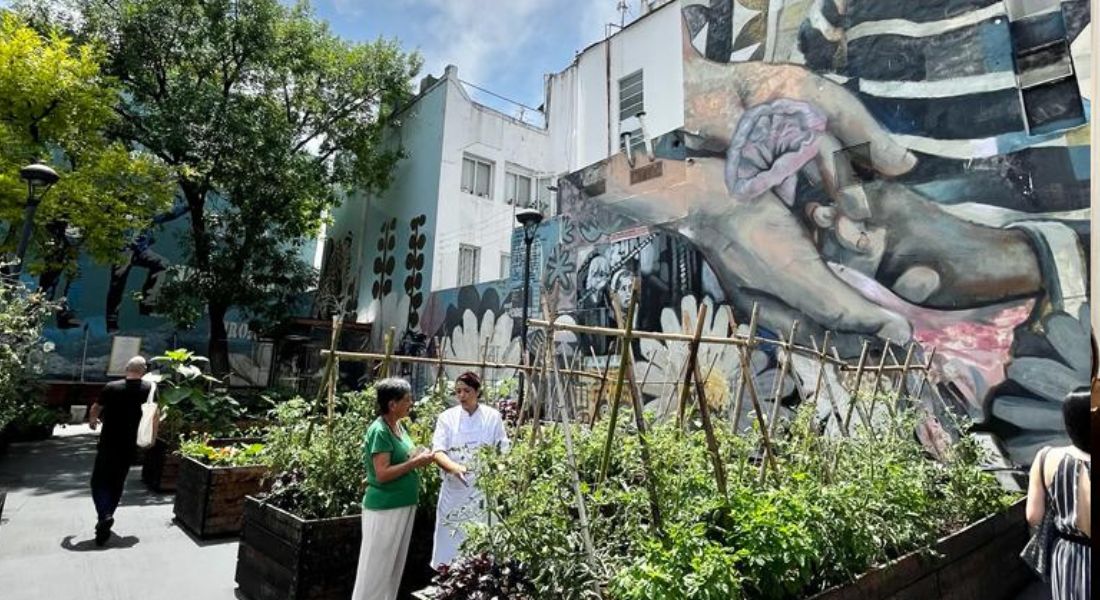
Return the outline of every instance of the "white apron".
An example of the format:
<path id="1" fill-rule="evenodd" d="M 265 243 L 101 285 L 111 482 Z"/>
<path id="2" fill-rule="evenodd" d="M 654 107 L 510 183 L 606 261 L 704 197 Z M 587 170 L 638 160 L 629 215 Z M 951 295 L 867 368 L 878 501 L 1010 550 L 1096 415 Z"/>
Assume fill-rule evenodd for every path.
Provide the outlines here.
<path id="1" fill-rule="evenodd" d="M 433 451 L 445 451 L 452 460 L 469 468 L 466 475 L 468 486 L 454 475 L 443 473 L 437 507 L 433 554 L 430 565 L 435 568 L 452 562 L 466 536 L 461 527 L 463 523 L 486 522 L 486 515 L 484 495 L 476 487 L 476 475 L 473 462 L 479 448 L 489 445 L 499 445 L 502 450 L 507 449 L 508 441 L 499 412 L 490 407 L 481 406 L 471 415 L 458 405 L 443 412 L 439 417 L 433 437 Z"/>

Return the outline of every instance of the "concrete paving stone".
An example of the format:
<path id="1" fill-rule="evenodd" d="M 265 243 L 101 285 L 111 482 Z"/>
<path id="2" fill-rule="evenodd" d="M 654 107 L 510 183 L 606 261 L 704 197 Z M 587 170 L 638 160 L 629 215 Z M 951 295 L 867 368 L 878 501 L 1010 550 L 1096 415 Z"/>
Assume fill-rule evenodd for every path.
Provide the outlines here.
<path id="1" fill-rule="evenodd" d="M 236 598 L 234 576 L 238 543 L 236 538 L 206 542 L 194 539 L 172 522 L 173 495 L 152 493 L 140 481 L 140 467 L 131 468 L 111 539 L 103 549 L 93 545 L 95 514 L 88 487 L 98 435 L 82 425 L 59 428 L 54 438 L 41 442 L 12 444 L 0 461 L 0 489 L 9 492 L 0 525 L 0 596 L 6 600 L 55 600 L 80 597 L 95 600 L 227 600 Z"/>

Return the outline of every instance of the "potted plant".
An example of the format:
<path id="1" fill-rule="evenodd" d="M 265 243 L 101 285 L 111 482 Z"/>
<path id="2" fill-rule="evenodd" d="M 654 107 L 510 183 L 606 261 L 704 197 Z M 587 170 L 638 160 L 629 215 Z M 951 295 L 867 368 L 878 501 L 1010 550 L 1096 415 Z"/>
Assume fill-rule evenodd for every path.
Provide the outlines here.
<path id="1" fill-rule="evenodd" d="M 274 421 L 267 434 L 265 451 L 274 482 L 267 496 L 246 498 L 236 573 L 240 594 L 252 600 L 296 600 L 345 599 L 352 593 L 361 539 L 360 517 L 364 475 L 362 452 L 363 435 L 375 415 L 374 390 L 340 394 L 335 399 L 331 419 L 321 417 L 313 404 L 298 397 L 276 407 Z M 430 561 L 430 542 L 427 548 L 410 548 L 403 588 L 411 590 L 428 583 L 422 568 Z M 424 523 L 422 515 L 434 515 L 435 492 L 430 477 L 425 477 L 414 535 L 431 540 L 432 522 Z M 419 443 L 426 430 L 429 436 L 435 415 L 422 410 L 417 422 L 427 424 L 411 428 Z"/>
<path id="2" fill-rule="evenodd" d="M 268 471 L 264 461 L 264 444 L 257 442 L 241 442 L 220 446 L 211 444 L 211 439 L 203 434 L 182 441 L 178 450 L 181 460 L 174 507 L 176 520 L 201 539 L 239 534 L 243 521 L 244 500 L 246 496 L 259 494 L 266 489 L 264 479 Z"/>
<path id="3" fill-rule="evenodd" d="M 217 379 L 205 374 L 200 366 L 209 362 L 206 358 L 184 349 L 177 349 L 153 358 L 152 362 L 160 366 L 160 371 L 153 379 L 158 382 L 157 402 L 160 408 L 161 420 L 157 442 L 144 453 L 142 480 L 151 488 L 160 492 L 173 492 L 176 488 L 181 459 L 176 452 L 179 436 L 198 431 L 222 438 L 235 432 L 235 423 L 241 412 L 238 403 L 226 393 L 217 390 L 212 386 L 222 383 Z M 215 439 L 211 443 L 225 445 Z"/>

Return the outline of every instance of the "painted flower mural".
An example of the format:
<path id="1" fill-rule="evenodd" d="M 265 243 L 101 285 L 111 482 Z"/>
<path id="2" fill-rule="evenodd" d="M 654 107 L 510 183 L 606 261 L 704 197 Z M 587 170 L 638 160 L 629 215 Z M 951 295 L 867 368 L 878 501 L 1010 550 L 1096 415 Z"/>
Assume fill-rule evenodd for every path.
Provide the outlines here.
<path id="1" fill-rule="evenodd" d="M 689 350 L 687 342 L 640 339 L 641 356 L 635 366 L 636 377 L 643 382 L 642 393 L 654 399 L 646 407 L 662 418 L 673 415 L 678 401 L 677 392 L 682 381 L 682 369 L 688 357 Z M 704 381 L 704 388 L 709 405 L 715 410 L 732 411 L 734 398 L 741 375 L 741 349 L 733 345 L 701 344 L 697 358 Z M 767 399 L 768 405 L 764 409 L 770 411 L 770 401 L 774 396 L 778 372 L 771 367 L 767 353 L 755 348 L 749 362 L 752 377 L 762 403 Z M 667 307 L 661 313 L 661 330 L 666 333 L 683 333 L 685 329 L 685 316 L 690 327 L 698 313 L 699 305 L 695 297 L 689 295 L 682 297 L 679 314 Z M 715 307 L 711 299 L 707 298 L 702 302 L 708 309 L 703 323 L 702 336 L 727 337 L 730 330 L 731 312 L 727 306 Z M 793 390 L 793 380 L 788 376 L 779 397 L 788 396 Z M 747 334 L 747 327 L 738 327 L 738 334 Z M 746 396 L 744 412 L 752 409 Z"/>
<path id="2" fill-rule="evenodd" d="M 479 320 L 473 311 L 468 309 L 463 312 L 462 323 L 454 328 L 447 339 L 443 342 L 445 358 L 462 360 L 479 361 L 484 357 L 489 362 L 518 364 L 521 360 L 520 338 L 513 336 L 514 321 L 508 314 L 502 314 L 498 317 L 493 310 L 486 310 Z M 514 370 L 509 369 L 489 368 L 485 370 L 484 378 L 491 382 L 515 376 Z M 471 368 L 458 366 L 446 366 L 447 377 L 454 379 Z"/>

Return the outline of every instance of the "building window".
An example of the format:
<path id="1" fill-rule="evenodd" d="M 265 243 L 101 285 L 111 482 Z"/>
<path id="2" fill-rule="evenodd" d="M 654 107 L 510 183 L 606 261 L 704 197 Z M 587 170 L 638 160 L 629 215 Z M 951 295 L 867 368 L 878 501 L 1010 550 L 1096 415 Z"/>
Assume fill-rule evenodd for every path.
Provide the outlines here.
<path id="1" fill-rule="evenodd" d="M 643 72 L 644 71 L 640 70 L 619 80 L 619 105 L 620 121 L 624 121 L 637 115 L 637 113 L 644 111 Z"/>
<path id="2" fill-rule="evenodd" d="M 523 207 L 527 207 L 531 206 L 532 191 L 532 177 L 514 172 L 507 172 L 505 179 L 505 202 L 508 204 Z"/>
<path id="3" fill-rule="evenodd" d="M 500 264 L 499 279 L 509 279 L 511 270 L 511 253 L 500 253 Z"/>
<path id="4" fill-rule="evenodd" d="M 461 188 L 464 192 L 487 198 L 492 197 L 492 189 L 493 167 L 492 163 L 483 159 L 465 155 L 463 159 Z"/>
<path id="5" fill-rule="evenodd" d="M 464 244 L 460 244 L 459 253 L 458 286 L 472 285 L 478 282 L 479 275 L 480 251 L 479 247 Z"/>

